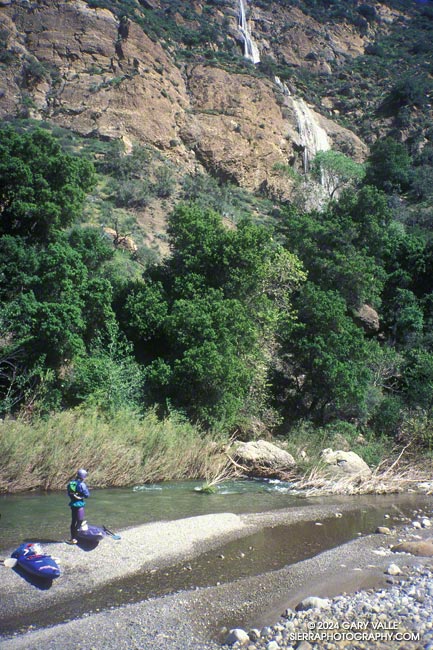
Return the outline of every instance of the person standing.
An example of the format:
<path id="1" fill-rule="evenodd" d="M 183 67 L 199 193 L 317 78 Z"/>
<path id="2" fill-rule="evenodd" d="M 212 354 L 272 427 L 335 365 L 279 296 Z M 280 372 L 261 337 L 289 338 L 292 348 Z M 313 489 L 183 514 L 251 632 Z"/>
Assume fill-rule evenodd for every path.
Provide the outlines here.
<path id="1" fill-rule="evenodd" d="M 71 537 L 67 543 L 72 544 L 77 544 L 77 532 L 83 523 L 85 516 L 85 499 L 90 496 L 89 490 L 85 482 L 84 482 L 87 476 L 87 471 L 83 469 L 79 469 L 77 472 L 76 478 L 70 481 L 67 486 L 67 490 L 70 500 L 69 505 L 71 509 L 71 528 L 70 526 Z"/>

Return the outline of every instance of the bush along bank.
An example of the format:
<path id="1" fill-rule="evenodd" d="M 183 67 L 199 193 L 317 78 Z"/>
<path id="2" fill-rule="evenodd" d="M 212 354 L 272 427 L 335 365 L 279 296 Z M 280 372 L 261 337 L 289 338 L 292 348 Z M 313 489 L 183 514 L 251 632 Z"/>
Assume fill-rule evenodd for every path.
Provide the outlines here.
<path id="1" fill-rule="evenodd" d="M 165 419 L 159 419 L 154 409 L 141 414 L 133 410 L 121 409 L 113 413 L 104 412 L 96 407 L 87 406 L 29 420 L 7 418 L 0 423 L 0 492 L 7 493 L 38 489 L 49 490 L 62 489 L 78 467 L 85 466 L 92 475 L 92 484 L 96 487 L 122 487 L 134 484 L 187 479 L 204 480 L 202 492 L 216 492 L 219 484 L 230 479 L 250 477 L 281 480 L 289 484 L 288 488 L 306 496 L 321 494 L 380 494 L 407 491 L 433 492 L 431 460 L 407 449 L 394 452 L 384 441 L 352 440 L 348 432 L 343 436 L 340 429 L 302 429 L 287 438 L 262 439 L 240 442 L 224 434 L 205 432 L 174 411 Z"/>

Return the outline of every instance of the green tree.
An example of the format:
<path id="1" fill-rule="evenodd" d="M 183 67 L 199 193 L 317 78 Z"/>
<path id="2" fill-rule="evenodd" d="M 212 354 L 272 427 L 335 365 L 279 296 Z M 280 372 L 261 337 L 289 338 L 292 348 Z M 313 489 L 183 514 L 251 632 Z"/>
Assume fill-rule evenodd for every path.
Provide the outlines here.
<path id="1" fill-rule="evenodd" d="M 358 201 L 349 199 L 350 193 L 344 193 L 341 198 L 341 205 L 332 203 L 324 212 L 302 213 L 292 209 L 285 209 L 282 214 L 282 224 L 281 229 L 288 249 L 292 251 L 300 258 L 308 272 L 309 279 L 324 289 L 338 291 L 344 298 L 349 306 L 356 308 L 365 301 L 374 304 L 379 302 L 384 280 L 384 273 L 380 263 L 369 251 L 368 240 L 374 240 L 374 233 L 380 230 L 378 222 L 375 226 L 375 215 L 370 217 L 372 233 L 369 231 L 367 215 L 369 211 L 365 206 L 361 208 L 363 200 Z M 381 229 L 379 242 L 374 241 L 375 249 L 379 246 L 387 230 Z M 353 217 L 359 211 L 365 218 Z"/>
<path id="2" fill-rule="evenodd" d="M 63 392 L 68 403 L 74 405 L 82 401 L 91 402 L 98 405 L 107 411 L 123 408 L 140 408 L 143 398 L 144 375 L 142 366 L 134 359 L 131 347 L 124 339 L 119 331 L 116 323 L 112 323 L 107 329 L 106 335 L 94 337 L 87 353 L 75 357 L 69 367 L 63 381 Z"/>
<path id="3" fill-rule="evenodd" d="M 276 393 L 289 418 L 309 417 L 320 423 L 335 419 L 357 419 L 364 416 L 368 391 L 372 376 L 367 364 L 371 354 L 361 330 L 356 326 L 348 315 L 344 300 L 334 291 L 324 291 L 308 281 L 299 294 L 295 302 L 298 312 L 298 320 L 293 326 L 282 332 L 282 361 L 275 375 L 275 383 Z"/>
<path id="4" fill-rule="evenodd" d="M 48 363 L 54 367 L 78 354 L 84 353 L 88 341 L 100 331 L 105 329 L 108 322 L 114 318 L 111 306 L 111 288 L 107 281 L 97 277 L 92 277 L 79 254 L 63 236 L 40 251 L 33 251 L 33 257 L 37 260 L 31 276 L 25 277 L 26 283 L 14 288 L 13 296 L 9 285 L 9 300 L 3 307 L 3 320 L 13 342 L 18 346 L 25 346 L 29 358 L 44 355 Z M 4 269 L 8 266 L 8 259 L 3 258 Z M 13 253 L 16 249 L 12 248 L 8 253 Z"/>
<path id="5" fill-rule="evenodd" d="M 47 241 L 62 229 L 73 223 L 80 214 L 86 192 L 92 187 L 94 176 L 92 164 L 85 159 L 65 154 L 52 135 L 40 129 L 27 133 L 19 134 L 10 127 L 5 127 L 0 130 L 0 236 L 8 234 L 31 238 L 32 241 Z"/>
<path id="6" fill-rule="evenodd" d="M 343 189 L 353 186 L 362 180 L 365 174 L 365 170 L 363 165 L 354 161 L 353 159 L 338 151 L 329 150 L 327 151 L 319 151 L 314 158 L 312 163 L 311 172 L 316 179 L 320 182 L 325 189 L 330 199 L 332 199 L 340 194 Z"/>
<path id="7" fill-rule="evenodd" d="M 411 175 L 411 159 L 404 145 L 392 138 L 388 137 L 377 141 L 372 145 L 370 154 L 367 160 L 366 169 L 365 183 L 376 187 L 388 193 L 404 191 L 409 190 Z"/>
<path id="8" fill-rule="evenodd" d="M 148 397 L 151 401 L 168 402 L 184 410 L 193 418 L 207 425 L 231 427 L 247 409 L 251 408 L 249 416 L 259 413 L 267 399 L 266 376 L 270 360 L 270 351 L 279 320 L 292 318 L 290 295 L 304 277 L 298 260 L 284 250 L 273 240 L 270 231 L 244 220 L 236 229 L 226 229 L 220 215 L 210 210 L 204 210 L 195 205 L 183 205 L 176 209 L 169 219 L 169 239 L 172 255 L 166 262 L 146 272 L 143 284 L 132 286 L 122 308 L 125 330 L 134 342 L 137 353 L 145 361 Z"/>
<path id="9" fill-rule="evenodd" d="M 406 364 L 404 371 L 404 395 L 408 404 L 412 408 L 421 408 L 427 410 L 431 415 L 431 410 L 433 406 L 433 352 L 420 348 L 415 348 L 407 355 Z"/>

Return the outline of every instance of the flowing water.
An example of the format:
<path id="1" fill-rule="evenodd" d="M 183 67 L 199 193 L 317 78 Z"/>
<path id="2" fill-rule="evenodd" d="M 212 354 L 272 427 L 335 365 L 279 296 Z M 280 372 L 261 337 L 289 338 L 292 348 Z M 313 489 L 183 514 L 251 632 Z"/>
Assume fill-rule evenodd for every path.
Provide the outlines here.
<path id="1" fill-rule="evenodd" d="M 321 127 L 312 111 L 303 99 L 299 98 L 292 98 L 293 105 L 297 121 L 301 144 L 304 148 L 303 161 L 305 172 L 309 172 L 310 164 L 316 154 L 320 151 L 328 151 L 330 148 L 330 143 L 326 131 Z"/>
<path id="2" fill-rule="evenodd" d="M 341 504 L 350 504 L 354 508 L 339 518 L 332 517 L 321 521 L 301 521 L 288 526 L 278 525 L 230 542 L 189 561 L 157 570 L 148 570 L 93 590 L 72 602 L 60 603 L 51 609 L 38 612 L 38 626 L 50 625 L 91 612 L 197 587 L 230 582 L 239 578 L 258 575 L 284 567 L 346 542 L 360 535 L 371 534 L 377 526 L 384 523 L 384 515 L 389 516 L 388 525 L 399 524 L 404 517 L 413 518 L 416 511 L 432 516 L 432 498 L 418 495 L 313 498 L 309 499 L 293 494 L 290 484 L 277 481 L 244 480 L 221 484 L 216 494 L 208 495 L 198 493 L 193 489 L 201 484 L 194 482 L 169 483 L 125 489 L 108 489 L 94 490 L 87 504 L 87 516 L 90 523 L 105 524 L 112 530 L 159 520 L 167 520 L 219 512 L 250 513 L 286 508 L 301 508 L 313 504 L 332 504 L 337 512 Z M 0 546 L 4 551 L 26 540 L 43 541 L 61 541 L 67 537 L 70 516 L 66 494 L 52 493 L 5 496 L 0 497 Z M 5 633 L 10 633 L 34 624 L 34 614 L 3 621 Z"/>
<path id="3" fill-rule="evenodd" d="M 260 63 L 260 54 L 257 46 L 251 35 L 251 34 L 246 16 L 246 4 L 245 0 L 239 0 L 239 28 L 244 40 L 244 57 L 248 59 L 255 64 Z"/>
<path id="4" fill-rule="evenodd" d="M 294 505 L 307 505 L 307 501 L 290 493 L 290 484 L 280 482 L 245 480 L 219 484 L 216 494 L 206 495 L 197 493 L 194 488 L 203 484 L 195 481 L 178 482 L 139 486 L 132 488 L 93 490 L 87 503 L 86 512 L 86 519 L 93 524 L 106 526 L 111 529 L 127 527 L 160 520 L 169 520 L 212 513 L 225 512 L 242 513 L 262 511 L 288 507 Z M 66 492 L 34 493 L 22 495 L 0 495 L 0 551 L 16 546 L 24 540 L 34 538 L 57 541 L 68 538 L 70 519 L 69 501 Z"/>

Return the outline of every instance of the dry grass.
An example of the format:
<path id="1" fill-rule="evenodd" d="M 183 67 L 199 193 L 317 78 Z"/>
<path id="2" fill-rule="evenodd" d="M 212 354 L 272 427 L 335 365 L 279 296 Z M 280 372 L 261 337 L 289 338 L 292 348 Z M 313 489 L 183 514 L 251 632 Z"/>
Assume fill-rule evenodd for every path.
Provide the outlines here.
<path id="1" fill-rule="evenodd" d="M 214 493 L 216 490 L 216 486 L 225 481 L 238 479 L 244 477 L 245 473 L 238 468 L 240 467 L 233 463 L 232 459 L 225 454 L 221 454 L 218 460 L 209 472 L 205 473 L 205 481 L 201 487 L 195 489 L 199 492 L 208 493 Z"/>
<path id="2" fill-rule="evenodd" d="M 407 450 L 405 447 L 396 458 L 392 460 L 388 459 L 384 461 L 368 476 L 355 476 L 347 475 L 330 478 L 328 470 L 322 466 L 315 467 L 296 481 L 296 488 L 302 490 L 307 497 L 317 494 L 341 495 L 386 494 L 405 492 L 409 490 L 433 493 L 433 484 L 422 489 L 418 486 L 424 482 L 431 482 L 433 478 L 433 468 L 431 462 L 423 463 L 413 457 L 402 460 Z"/>
<path id="3" fill-rule="evenodd" d="M 95 409 L 82 410 L 78 409 L 55 414 L 46 420 L 40 419 L 30 423 L 20 420 L 5 420 L 0 426 L 0 492 L 9 492 L 33 489 L 63 489 L 66 483 L 79 467 L 85 467 L 89 473 L 91 484 L 96 487 L 131 485 L 137 483 L 194 478 L 204 478 L 220 466 L 222 444 L 210 435 L 205 435 L 187 422 L 174 415 L 161 422 L 152 410 L 142 417 L 130 411 L 119 412 L 109 420 Z"/>
<path id="4" fill-rule="evenodd" d="M 142 416 L 127 410 L 119 412 L 109 419 L 97 410 L 88 408 L 66 411 L 31 422 L 7 419 L 0 423 L 0 493 L 34 489 L 62 489 L 80 466 L 87 469 L 93 487 L 121 486 L 171 480 L 204 479 L 203 491 L 210 491 L 223 481 L 251 475 L 251 470 L 236 463 L 228 454 L 229 442 L 202 432 L 175 414 L 161 422 L 152 410 Z M 298 467 L 289 473 L 273 472 L 273 476 L 294 483 L 294 487 L 306 495 L 329 494 L 351 495 L 396 493 L 409 490 L 420 491 L 419 484 L 433 480 L 433 462 L 427 456 L 421 464 L 419 454 L 411 453 L 406 448 L 392 459 L 382 462 L 368 477 L 334 476 L 316 459 L 313 466 L 303 472 Z M 261 472 L 256 468 L 255 475 L 270 476 L 269 468 L 263 468 Z M 433 493 L 427 484 L 423 492 Z"/>

